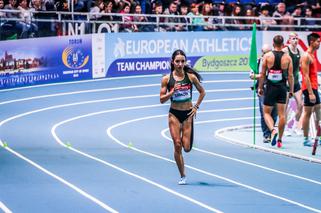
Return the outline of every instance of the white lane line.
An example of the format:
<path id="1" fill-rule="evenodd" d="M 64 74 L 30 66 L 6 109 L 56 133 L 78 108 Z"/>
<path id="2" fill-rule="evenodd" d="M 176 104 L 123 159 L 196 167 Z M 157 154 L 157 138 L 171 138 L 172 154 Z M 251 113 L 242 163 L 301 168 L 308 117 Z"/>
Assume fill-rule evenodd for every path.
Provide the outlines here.
<path id="1" fill-rule="evenodd" d="M 65 107 L 80 105 L 82 104 L 95 103 L 102 101 L 102 100 L 96 100 L 94 101 L 88 101 L 80 102 L 69 104 L 58 105 L 31 111 L 30 111 L 13 116 L 6 119 L 0 122 L 0 127 L 2 127 L 2 126 L 10 121 L 29 115 L 36 113 L 54 109 Z M 164 106 L 164 104 L 157 104 L 155 105 L 141 106 L 124 108 L 122 109 L 107 110 L 107 112 L 115 112 L 125 110 L 141 109 L 145 108 L 158 107 Z M 103 99 L 104 102 L 105 101 L 111 101 L 129 99 L 135 99 L 145 97 L 151 97 L 148 95 L 144 95 L 146 96 L 134 96 L 115 98 L 107 99 Z M 18 153 L 11 149 L 7 147 L 5 147 L 6 149 L 14 154 L 20 158 L 24 160 L 28 160 L 29 163 L 33 163 L 34 167 L 36 164 L 30 160 Z M 0 146 L 4 147 L 4 144 L 0 138 Z M 243 110 L 248 109 L 253 109 L 250 107 L 246 107 L 248 108 L 243 108 Z M 42 167 L 39 165 L 35 166 L 40 169 Z M 217 101 L 222 101 L 224 100 L 217 99 Z M 94 113 L 93 115 L 96 114 L 100 114 L 98 113 Z M 46 171 L 50 172 L 47 170 L 46 170 Z M 150 95 L 153 96 L 155 95 Z M 216 110 L 219 111 L 221 110 Z"/>
<path id="2" fill-rule="evenodd" d="M 61 125 L 70 121 L 74 119 L 69 119 L 64 121 L 63 121 L 56 124 L 52 127 L 51 132 L 57 143 L 59 143 L 61 146 L 66 147 L 75 152 L 83 156 L 103 164 L 114 169 L 119 171 L 136 178 L 147 183 L 159 188 L 174 195 L 186 200 L 197 205 L 210 211 L 220 213 L 223 212 L 219 210 L 210 206 L 190 197 L 180 193 L 165 186 L 139 175 L 117 166 L 108 162 L 98 158 L 72 147 L 68 147 L 65 143 L 63 143 L 57 135 L 56 132 L 56 128 L 57 128 Z M 79 116 L 78 119 L 80 118 Z"/>
<path id="3" fill-rule="evenodd" d="M 320 210 L 314 208 L 292 200 L 279 196 L 245 184 L 220 176 L 208 172 L 188 165 L 186 167 L 199 172 L 230 182 L 235 184 L 258 192 L 284 201 L 301 207 L 309 210 L 317 212 L 321 212 Z M 82 115 L 65 120 L 54 126 L 54 129 L 63 124 L 83 118 L 87 117 L 101 114 L 105 113 L 122 111 L 126 110 L 137 109 L 138 106 L 134 107 L 131 107 L 116 109 L 97 112 Z M 128 123 L 135 122 L 142 120 L 168 116 L 168 114 L 163 114 L 165 115 L 152 116 L 136 119 L 131 120 L 114 125 L 107 129 L 107 135 L 113 140 L 117 143 L 127 148 L 127 145 L 121 142 L 112 135 L 111 132 L 112 129 Z M 176 163 L 171 160 L 139 149 L 132 147 L 131 149 L 150 156 L 164 160 L 174 163 Z M 246 110 L 243 108 L 235 108 L 233 109 L 206 110 L 206 112 L 219 112 L 237 110 Z M 140 108 L 145 108 L 154 107 L 158 105 L 150 105 L 148 106 L 140 106 Z M 234 119 L 221 119 L 218 121 L 224 121 L 228 120 L 232 121 Z M 247 117 L 243 119 L 254 119 L 251 117 Z M 236 118 L 237 121 L 243 118 Z M 200 113 L 204 113 L 205 111 L 200 111 Z M 66 145 L 62 145 L 66 147 Z M 247 108 L 250 109 L 252 108 Z"/>
<path id="4" fill-rule="evenodd" d="M 208 154 L 214 156 L 230 160 L 238 162 L 244 164 L 259 168 L 265 170 L 281 174 L 287 176 L 295 178 L 302 180 L 319 185 L 321 185 L 321 182 L 308 178 L 307 178 L 297 175 L 291 173 L 285 172 L 275 169 L 261 165 L 247 161 L 242 160 L 224 155 L 219 154 L 214 152 L 209 151 L 198 148 L 193 148 L 193 150 Z M 172 139 L 165 133 L 169 131 L 169 129 L 167 128 L 161 131 L 161 135 L 166 139 L 170 141 L 172 141 Z M 218 119 L 216 120 L 212 120 L 200 121 L 194 123 L 196 124 L 211 123 L 215 122 L 219 122 L 222 121 Z M 226 121 L 231 121 L 231 119 L 223 119 Z M 253 117 L 250 117 L 245 120 L 252 119 L 253 119 Z M 242 143 L 248 145 L 250 145 L 247 143 Z M 261 147 L 267 149 L 269 148 L 263 147 Z M 256 118 L 259 119 L 260 119 L 260 117 Z M 258 148 L 256 145 L 255 148 Z M 252 147 L 254 147 L 254 146 L 250 146 Z"/>
<path id="5" fill-rule="evenodd" d="M 311 207 L 295 201 L 288 199 L 284 197 L 273 194 L 252 186 L 238 182 L 228 178 L 221 176 L 193 167 L 189 165 L 185 165 L 185 167 L 198 172 L 232 183 L 243 187 L 260 193 L 292 204 L 295 205 L 299 206 L 305 209 L 315 212 L 321 213 L 321 210 Z M 162 115 L 150 116 L 142 118 L 134 119 L 119 123 L 112 126 L 107 129 L 107 135 L 113 140 L 120 145 L 128 148 L 127 145 L 116 138 L 111 133 L 114 128 L 117 128 L 123 125 L 138 121 L 156 118 L 168 116 L 168 114 L 164 114 L 166 115 Z M 175 164 L 175 161 L 169 159 L 140 149 L 133 147 L 129 148 L 131 149 L 141 153 L 160 159 L 170 162 Z M 243 119 L 254 119 L 251 117 L 246 117 Z M 236 120 L 239 120 L 243 118 L 241 118 L 236 118 Z M 220 121 L 224 121 L 224 119 L 220 119 Z M 233 119 L 229 119 L 230 121 Z"/>
<path id="6" fill-rule="evenodd" d="M 2 209 L 4 213 L 12 213 L 12 211 L 0 201 L 0 209 Z"/>
<path id="7" fill-rule="evenodd" d="M 54 125 L 51 131 L 52 134 L 56 141 L 61 145 L 67 148 L 69 148 L 78 153 L 83 155 L 84 156 L 89 157 L 94 160 L 96 160 L 102 163 L 104 162 L 99 159 L 94 157 L 67 146 L 66 144 L 62 143 L 58 136 L 57 136 L 55 132 L 58 127 L 69 122 L 79 119 L 92 116 L 108 113 L 124 111 L 138 109 L 150 108 L 155 107 L 164 106 L 161 104 L 157 104 L 159 105 L 148 105 L 131 107 L 115 109 L 108 110 L 91 113 L 78 116 L 65 120 Z M 229 109 L 225 109 L 209 110 L 212 112 L 221 112 L 237 110 L 237 111 L 241 110 L 245 110 L 252 109 L 251 107 L 249 108 L 241 108 Z M 109 163 L 105 162 L 105 164 L 114 168 L 117 169 L 117 167 Z M 163 116 L 167 116 L 167 114 L 165 115 L 161 115 Z"/>
<path id="8" fill-rule="evenodd" d="M 162 76 L 158 74 L 156 75 L 148 75 L 130 76 L 119 77 L 107 78 L 96 79 L 86 80 L 77 81 L 67 82 L 53 83 L 47 84 L 37 85 L 22 87 L 7 89 L 0 90 L 0 92 L 5 92 L 19 90 L 23 90 L 36 88 L 47 87 L 57 86 L 62 85 L 77 84 L 90 83 L 94 83 L 100 81 L 110 81 L 128 79 L 146 78 L 149 77 L 158 77 Z"/>
<path id="9" fill-rule="evenodd" d="M 148 98 L 152 97 L 159 96 L 159 94 L 154 94 L 150 95 L 132 96 L 114 98 L 102 99 L 89 101 L 85 101 L 77 102 L 66 104 L 56 105 L 48 107 L 30 111 L 13 116 L 1 121 L 0 124 L 0 128 L 6 123 L 13 120 L 29 115 L 49 110 L 67 107 L 74 106 L 104 102 L 109 102 L 113 101 L 126 100 L 144 98 Z M 253 98 L 229 98 L 227 99 L 222 99 L 206 100 L 202 102 L 204 103 L 216 102 L 235 101 L 249 100 Z M 167 106 L 170 104 L 157 104 L 153 105 L 139 106 L 135 107 L 123 108 L 123 110 L 133 109 L 137 109 L 155 107 Z M 249 109 L 253 109 L 253 107 L 244 107 L 243 109 L 245 110 Z M 214 112 L 217 110 L 205 110 L 207 111 L 202 111 L 205 112 Z M 4 145 L 2 144 L 0 143 L 0 145 Z"/>
<path id="10" fill-rule="evenodd" d="M 18 99 L 10 100 L 1 102 L 0 105 L 8 104 L 18 102 L 32 100 L 45 98 L 56 97 L 64 96 L 69 95 L 83 94 L 87 93 L 100 92 L 112 91 L 139 88 L 151 87 L 156 86 L 156 84 L 148 84 L 144 85 L 140 85 L 130 86 L 119 87 L 107 88 L 99 89 L 85 90 L 70 92 L 58 93 L 47 95 L 36 96 Z M 158 84 L 157 84 L 158 87 L 160 85 Z"/>
<path id="11" fill-rule="evenodd" d="M 20 102 L 46 98 L 57 97 L 65 96 L 69 95 L 73 95 L 89 93 L 100 92 L 112 91 L 123 90 L 141 88 L 151 87 L 155 87 L 155 86 L 159 87 L 159 84 L 144 84 L 146 85 L 141 85 L 127 86 L 119 87 L 105 88 L 97 89 L 85 90 L 69 92 L 51 94 L 47 95 L 42 95 L 29 97 L 4 101 L 0 103 L 0 105 L 2 105 Z M 236 88 L 232 89 L 214 89 L 205 91 L 208 93 L 217 92 L 226 92 L 245 91 L 249 91 L 249 88 Z M 193 91 L 194 94 L 197 91 Z M 224 81 L 221 83 L 225 83 Z"/>
<path id="12" fill-rule="evenodd" d="M 223 135 L 224 132 L 229 130 L 232 129 L 238 129 L 242 127 L 244 127 L 244 125 L 240 125 L 242 126 L 236 126 L 228 127 L 216 130 L 215 133 L 215 137 L 216 137 L 227 142 L 236 144 L 261 150 L 278 154 L 283 155 L 290 157 L 296 158 L 304 160 L 311 162 L 317 163 L 321 163 L 321 160 L 314 157 L 309 157 L 297 154 L 287 152 L 275 149 L 273 149 L 261 146 L 243 142 L 243 141 L 226 136 Z"/>
<path id="13" fill-rule="evenodd" d="M 19 153 L 8 147 L 4 147 L 5 149 L 15 155 L 19 158 L 27 162 L 41 171 L 50 176 L 69 187 L 77 192 L 83 196 L 87 198 L 103 208 L 104 209 L 108 211 L 113 213 L 117 213 L 119 211 L 117 211 L 101 201 L 73 184 L 58 176 L 31 160 Z M 0 143 L 3 144 L 1 140 L 0 139 Z"/>
<path id="14" fill-rule="evenodd" d="M 21 87 L 8 89 L 4 89 L 0 90 L 0 92 L 5 92 L 19 90 L 23 90 L 35 88 L 44 87 L 49 87 L 62 85 L 77 84 L 90 83 L 94 83 L 100 81 L 109 81 L 129 79 L 148 78 L 160 77 L 164 74 L 151 74 L 147 75 L 140 75 L 130 76 L 116 77 L 106 78 L 96 79 L 84 80 L 68 82 L 53 83 L 47 84 L 37 85 Z M 217 72 L 213 73 L 205 72 L 201 72 L 201 75 L 223 75 L 221 74 L 227 75 L 244 74 L 248 75 L 248 72 L 227 72 L 229 73 L 223 72 Z"/>

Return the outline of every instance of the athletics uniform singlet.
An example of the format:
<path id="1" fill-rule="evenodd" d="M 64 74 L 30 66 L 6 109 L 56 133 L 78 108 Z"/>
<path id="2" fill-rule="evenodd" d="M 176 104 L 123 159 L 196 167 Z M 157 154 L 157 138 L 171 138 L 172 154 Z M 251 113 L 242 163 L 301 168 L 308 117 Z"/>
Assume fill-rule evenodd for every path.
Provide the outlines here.
<path id="1" fill-rule="evenodd" d="M 171 98 L 171 102 L 190 102 L 192 99 L 192 84 L 189 78 L 187 73 L 185 73 L 184 79 L 180 81 L 176 81 L 176 84 L 178 84 L 178 88 L 174 91 L 174 93 Z M 172 73 L 171 73 L 167 88 L 168 88 L 169 91 L 175 84 L 175 80 Z"/>
<path id="2" fill-rule="evenodd" d="M 274 106 L 276 102 L 277 103 L 285 104 L 286 102 L 287 93 L 286 82 L 285 74 L 286 70 L 282 70 L 281 63 L 281 59 L 285 52 L 281 51 L 272 51 L 272 54 L 273 52 L 275 58 L 273 66 L 269 69 L 268 68 L 267 77 L 267 86 L 265 91 L 264 104 L 265 105 L 270 106 Z"/>
<path id="3" fill-rule="evenodd" d="M 302 75 L 302 89 L 304 96 L 304 105 L 307 106 L 313 106 L 320 103 L 320 100 L 318 92 L 318 75 L 316 59 L 315 59 L 313 55 L 314 60 L 309 64 L 309 76 L 311 85 L 313 92 L 316 97 L 316 103 L 311 103 L 309 99 L 309 96 L 307 88 L 305 81 L 304 75 Z"/>
<path id="4" fill-rule="evenodd" d="M 293 68 L 294 84 L 294 88 L 293 92 L 295 93 L 301 89 L 299 81 L 299 77 L 300 69 L 299 71 L 300 61 L 300 52 L 298 49 L 296 54 L 291 52 L 290 47 L 287 47 L 288 49 L 289 54 L 292 59 Z"/>

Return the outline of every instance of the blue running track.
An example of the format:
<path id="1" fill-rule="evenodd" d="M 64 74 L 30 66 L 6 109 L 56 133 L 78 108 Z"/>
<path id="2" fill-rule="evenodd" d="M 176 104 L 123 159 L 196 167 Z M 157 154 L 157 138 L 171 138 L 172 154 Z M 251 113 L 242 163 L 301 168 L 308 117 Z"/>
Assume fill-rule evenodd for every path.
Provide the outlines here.
<path id="1" fill-rule="evenodd" d="M 214 138 L 214 133 L 220 128 L 253 123 L 253 94 L 250 89 L 251 83 L 247 74 L 237 73 L 223 73 L 209 74 L 203 73 L 204 80 L 203 84 L 207 92 L 196 118 L 194 150 L 188 154 L 184 153 L 188 185 L 182 186 L 178 185 L 179 173 L 173 158 L 173 146 L 169 138 L 167 119 L 169 104 L 159 104 L 159 98 L 161 75 L 120 78 L 40 86 L 0 91 L 0 140 L 0 212 L 75 212 L 151 212 L 155 213 L 172 212 L 259 212 L 263 213 L 292 212 L 321 212 L 321 165 L 302 160 L 244 147 Z"/>

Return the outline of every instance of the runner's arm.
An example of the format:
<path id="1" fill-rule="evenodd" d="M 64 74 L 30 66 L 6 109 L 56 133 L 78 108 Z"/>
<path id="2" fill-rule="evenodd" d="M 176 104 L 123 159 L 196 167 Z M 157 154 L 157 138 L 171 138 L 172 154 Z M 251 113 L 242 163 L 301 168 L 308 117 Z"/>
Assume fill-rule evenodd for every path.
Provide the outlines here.
<path id="1" fill-rule="evenodd" d="M 292 60 L 290 56 L 288 56 L 289 61 L 288 70 L 288 77 L 289 89 L 290 87 L 289 91 L 293 96 L 294 86 L 294 80 L 293 71 L 293 67 Z"/>
<path id="2" fill-rule="evenodd" d="M 168 93 L 167 91 L 167 87 L 169 76 L 167 75 L 163 77 L 161 82 L 160 99 L 160 103 L 162 103 L 162 104 L 169 100 L 172 95 L 173 95 L 174 91 L 174 86 Z"/>
<path id="3" fill-rule="evenodd" d="M 197 101 L 194 106 L 197 108 L 199 107 L 204 98 L 206 93 L 204 88 L 203 87 L 200 82 L 195 75 L 190 75 L 190 79 L 192 79 L 192 82 L 195 86 L 199 93 L 199 96 Z"/>
<path id="4" fill-rule="evenodd" d="M 308 55 L 304 54 L 306 55 L 302 56 L 302 64 L 301 62 L 302 75 L 304 79 L 309 95 L 312 95 L 313 93 L 313 92 L 309 76 L 309 68 L 310 60 L 308 56 Z"/>

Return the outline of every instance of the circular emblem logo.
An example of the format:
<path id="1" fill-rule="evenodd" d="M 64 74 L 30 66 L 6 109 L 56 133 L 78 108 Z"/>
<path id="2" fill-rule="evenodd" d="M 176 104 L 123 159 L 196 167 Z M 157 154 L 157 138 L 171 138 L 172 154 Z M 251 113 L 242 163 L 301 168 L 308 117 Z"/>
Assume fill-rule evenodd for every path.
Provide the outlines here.
<path id="1" fill-rule="evenodd" d="M 68 47 L 66 48 L 65 48 L 62 54 L 62 60 L 65 66 L 71 69 L 79 69 L 83 67 L 87 64 L 89 60 L 89 56 L 88 55 L 86 56 L 83 51 L 80 48 Z"/>

